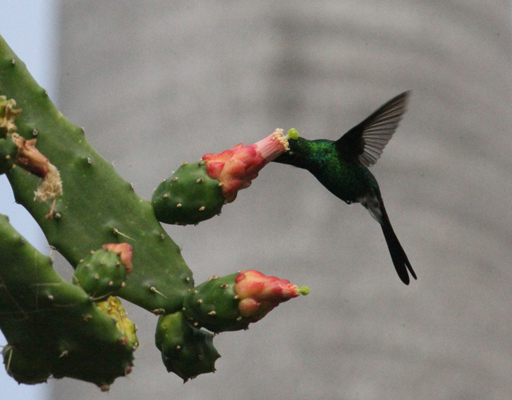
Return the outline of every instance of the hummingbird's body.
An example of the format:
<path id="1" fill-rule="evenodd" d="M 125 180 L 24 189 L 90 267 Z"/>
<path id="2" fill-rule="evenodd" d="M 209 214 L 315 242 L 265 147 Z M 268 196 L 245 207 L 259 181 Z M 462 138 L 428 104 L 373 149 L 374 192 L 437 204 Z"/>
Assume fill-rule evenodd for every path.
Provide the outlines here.
<path id="1" fill-rule="evenodd" d="M 358 202 L 362 204 L 381 225 L 395 268 L 400 278 L 405 284 L 409 284 L 409 272 L 416 280 L 416 276 L 407 257 L 394 232 L 386 212 L 377 181 L 367 167 L 376 163 L 385 146 L 392 136 L 405 110 L 408 91 L 389 101 L 375 112 L 336 141 L 320 139 L 311 141 L 300 137 L 296 139 L 289 139 L 289 150 L 273 161 L 309 170 L 329 191 L 342 200 L 349 204 Z"/>

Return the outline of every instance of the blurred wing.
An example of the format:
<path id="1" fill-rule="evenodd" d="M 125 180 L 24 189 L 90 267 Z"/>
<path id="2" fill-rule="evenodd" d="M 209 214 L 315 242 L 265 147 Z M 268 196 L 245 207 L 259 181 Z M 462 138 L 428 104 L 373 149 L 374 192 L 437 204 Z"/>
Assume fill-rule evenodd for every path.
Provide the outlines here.
<path id="1" fill-rule="evenodd" d="M 402 117 L 406 110 L 407 100 L 410 92 L 404 92 L 387 102 L 362 122 L 353 128 L 340 138 L 336 143 L 337 149 L 342 153 L 349 156 L 356 157 L 364 165 L 368 167 L 375 164 L 381 155 L 385 147 L 393 135 Z"/>

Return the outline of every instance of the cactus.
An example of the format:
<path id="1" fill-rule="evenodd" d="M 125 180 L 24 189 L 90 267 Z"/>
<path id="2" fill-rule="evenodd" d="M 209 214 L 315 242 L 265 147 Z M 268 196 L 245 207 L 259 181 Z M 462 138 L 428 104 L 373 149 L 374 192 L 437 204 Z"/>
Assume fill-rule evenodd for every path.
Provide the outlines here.
<path id="1" fill-rule="evenodd" d="M 169 372 L 173 372 L 182 378 L 185 382 L 189 379 L 194 379 L 197 375 L 205 373 L 215 372 L 214 362 L 221 357 L 213 345 L 213 334 L 197 328 L 189 324 L 181 312 L 172 313 L 160 317 L 158 323 L 155 338 L 156 346 L 162 353 L 162 359 L 164 364 Z"/>
<path id="2" fill-rule="evenodd" d="M 206 170 L 206 164 L 202 161 L 190 163 L 183 163 L 171 177 L 161 182 L 154 192 L 152 202 L 157 219 L 164 223 L 181 225 L 196 224 L 200 222 L 211 218 L 220 213 L 225 201 L 219 181 L 208 176 Z"/>
<path id="3" fill-rule="evenodd" d="M 126 274 L 131 271 L 131 258 L 132 250 L 131 246 L 125 243 L 105 245 L 97 252 L 92 251 L 85 259 L 81 260 L 76 268 L 73 278 L 73 282 L 81 287 L 96 301 L 105 299 L 125 285 Z M 122 256 L 128 260 L 121 261 Z M 123 254 L 128 252 L 128 256 Z M 120 249 L 119 253 L 116 249 Z"/>
<path id="4" fill-rule="evenodd" d="M 4 362 L 8 373 L 20 383 L 33 384 L 43 382 L 51 375 L 57 378 L 70 377 L 92 382 L 103 388 L 108 387 L 117 377 L 126 375 L 131 369 L 135 347 L 134 340 L 116 326 L 116 320 L 95 306 L 87 293 L 79 287 L 63 280 L 53 269 L 51 259 L 41 254 L 13 229 L 6 216 L 0 215 L 0 327 L 9 343 L 3 348 Z"/>
<path id="5" fill-rule="evenodd" d="M 243 271 L 220 278 L 214 276 L 206 282 L 191 290 L 184 300 L 183 313 L 194 326 L 204 327 L 212 332 L 233 331 L 247 328 L 251 322 L 256 322 L 262 318 L 277 305 L 301 294 L 308 294 L 308 289 L 304 287 L 300 289 L 286 280 L 264 275 L 256 270 Z"/>
<path id="6" fill-rule="evenodd" d="M 219 214 L 224 204 L 234 201 L 238 191 L 248 187 L 263 167 L 288 149 L 288 140 L 280 130 L 252 145 L 239 145 L 218 154 L 207 154 L 198 162 L 184 164 L 157 188 L 151 203 L 136 195 L 133 185 L 121 179 L 112 166 L 88 144 L 83 129 L 73 125 L 55 108 L 44 89 L 35 82 L 23 64 L 0 36 L 0 174 L 6 174 L 17 201 L 28 210 L 40 226 L 53 249 L 61 253 L 75 270 L 72 282 L 67 282 L 54 271 L 51 259 L 41 254 L 16 232 L 5 216 L 0 216 L 0 326 L 8 342 L 2 350 L 5 366 L 9 374 L 20 383 L 36 385 L 52 377 L 70 377 L 92 382 L 106 391 L 116 378 L 131 372 L 134 352 L 138 346 L 135 323 L 128 320 L 118 297 L 125 299 L 159 316 L 155 338 L 166 368 L 186 381 L 200 374 L 214 371 L 215 360 L 220 356 L 212 343 L 213 333 L 242 329 L 261 318 L 279 303 L 307 292 L 284 281 L 249 271 L 211 280 L 196 287 L 191 271 L 183 259 L 180 250 L 159 222 L 184 225 L 198 223 Z"/>
<path id="7" fill-rule="evenodd" d="M 250 146 L 239 144 L 219 154 L 206 154 L 201 161 L 192 163 L 183 163 L 177 171 L 169 178 L 163 181 L 154 192 L 152 203 L 158 220 L 165 223 L 181 225 L 195 224 L 211 218 L 220 213 L 223 205 L 234 201 L 239 190 L 249 187 L 252 180 L 258 176 L 258 172 L 268 163 L 289 149 L 287 139 L 279 128 L 273 134 Z"/>

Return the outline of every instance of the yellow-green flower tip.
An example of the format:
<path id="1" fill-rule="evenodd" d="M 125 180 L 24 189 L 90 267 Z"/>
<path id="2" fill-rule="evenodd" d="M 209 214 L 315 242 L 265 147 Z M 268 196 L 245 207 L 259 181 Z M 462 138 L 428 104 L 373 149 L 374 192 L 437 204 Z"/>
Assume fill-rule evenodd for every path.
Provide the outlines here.
<path id="1" fill-rule="evenodd" d="M 299 289 L 299 293 L 303 295 L 308 295 L 310 293 L 311 289 L 309 287 L 305 286 L 301 286 Z"/>
<path id="2" fill-rule="evenodd" d="M 297 130 L 294 128 L 290 128 L 287 133 L 288 139 L 298 139 L 300 135 L 299 134 Z"/>

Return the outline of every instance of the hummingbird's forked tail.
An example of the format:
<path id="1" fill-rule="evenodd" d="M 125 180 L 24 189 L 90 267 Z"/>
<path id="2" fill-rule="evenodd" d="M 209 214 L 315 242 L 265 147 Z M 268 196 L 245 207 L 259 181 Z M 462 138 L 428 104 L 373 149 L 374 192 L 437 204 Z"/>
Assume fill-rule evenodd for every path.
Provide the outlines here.
<path id="1" fill-rule="evenodd" d="M 375 201 L 372 202 L 368 200 L 362 203 L 368 210 L 373 217 L 380 223 L 394 266 L 399 277 L 404 284 L 408 285 L 410 281 L 409 272 L 415 280 L 417 277 L 406 254 L 399 241 L 393 229 L 388 216 L 379 190 L 375 190 L 376 198 L 379 204 L 377 205 Z M 377 210 L 375 206 L 379 207 Z"/>

